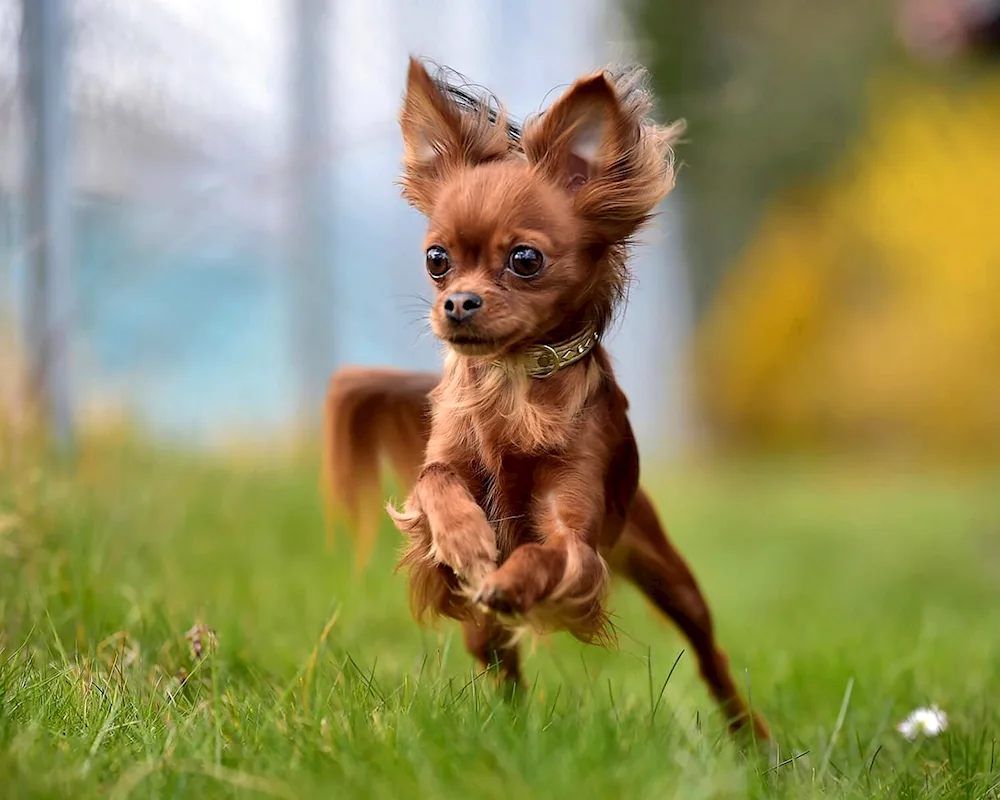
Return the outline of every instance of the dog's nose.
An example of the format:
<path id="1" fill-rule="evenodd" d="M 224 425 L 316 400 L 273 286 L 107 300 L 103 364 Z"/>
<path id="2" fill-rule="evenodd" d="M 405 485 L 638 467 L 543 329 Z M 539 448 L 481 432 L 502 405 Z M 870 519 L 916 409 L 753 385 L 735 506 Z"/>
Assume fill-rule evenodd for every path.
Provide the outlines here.
<path id="1" fill-rule="evenodd" d="M 483 304 L 483 300 L 477 293 L 459 292 L 450 295 L 445 299 L 444 308 L 447 318 L 454 323 L 460 323 L 464 322 L 477 313 Z"/>

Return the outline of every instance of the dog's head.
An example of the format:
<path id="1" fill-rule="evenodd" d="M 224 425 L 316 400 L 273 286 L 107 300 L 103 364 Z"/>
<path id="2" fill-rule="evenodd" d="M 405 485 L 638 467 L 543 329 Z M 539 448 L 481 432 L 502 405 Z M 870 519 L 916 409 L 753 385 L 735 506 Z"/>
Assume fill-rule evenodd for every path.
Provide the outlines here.
<path id="1" fill-rule="evenodd" d="M 601 72 L 578 79 L 547 111 L 528 121 L 522 132 L 509 122 L 503 110 L 482 101 L 459 103 L 461 95 L 430 76 L 420 63 L 411 59 L 401 121 L 404 145 L 403 195 L 430 220 L 425 241 L 426 268 L 437 290 L 430 321 L 435 335 L 461 355 L 496 356 L 533 343 L 545 343 L 589 329 L 602 334 L 625 290 L 625 245 L 674 185 L 670 144 L 683 126 L 660 127 L 649 121 L 650 102 L 641 70 L 613 75 Z"/>

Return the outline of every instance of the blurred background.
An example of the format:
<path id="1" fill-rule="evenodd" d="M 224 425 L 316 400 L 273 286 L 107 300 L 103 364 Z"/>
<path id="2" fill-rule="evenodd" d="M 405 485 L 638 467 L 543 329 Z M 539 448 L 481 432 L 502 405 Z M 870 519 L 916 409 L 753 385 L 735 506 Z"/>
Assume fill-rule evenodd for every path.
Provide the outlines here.
<path id="1" fill-rule="evenodd" d="M 0 437 L 13 442 L 38 410 L 61 445 L 102 427 L 126 425 L 158 440 L 184 446 L 280 448 L 315 434 L 326 378 L 339 364 L 356 363 L 434 369 L 439 356 L 423 318 L 428 288 L 421 262 L 422 219 L 402 201 L 394 184 L 402 149 L 396 121 L 409 52 L 445 64 L 496 93 L 519 119 L 542 108 L 577 75 L 613 61 L 637 58 L 652 69 L 662 119 L 687 118 L 687 140 L 678 148 L 679 184 L 636 252 L 630 304 L 610 343 L 647 458 L 668 461 L 696 452 L 884 454 L 981 461 L 1000 455 L 1000 60 L 993 61 L 1000 8 L 987 0 L 841 0 L 837 3 L 701 0 L 189 0 L 0 0 Z"/>
<path id="2" fill-rule="evenodd" d="M 996 797 L 994 734 L 1000 723 L 1000 163 L 1000 0 L 0 0 L 0 770 L 1 796 L 238 796 L 329 797 L 331 784 L 359 797 L 535 796 L 673 797 L 813 796 Z M 651 68 L 662 120 L 688 119 L 675 189 L 635 252 L 630 304 L 609 340 L 641 443 L 645 483 L 708 597 L 737 681 L 779 734 L 783 761 L 763 771 L 720 745 L 723 728 L 684 643 L 625 585 L 612 602 L 618 652 L 586 647 L 564 636 L 542 639 L 524 661 L 539 712 L 512 720 L 482 698 L 456 626 L 422 629 L 410 621 L 388 517 L 368 571 L 356 569 L 341 531 L 325 548 L 317 466 L 320 410 L 328 375 L 346 363 L 436 369 L 439 355 L 424 318 L 432 291 L 422 265 L 423 221 L 394 186 L 403 150 L 396 120 L 410 52 L 448 66 L 496 93 L 519 119 L 546 107 L 575 77 L 610 62 L 636 59 Z M 949 713 L 949 735 L 911 747 L 891 727 L 915 708 L 934 704 Z"/>

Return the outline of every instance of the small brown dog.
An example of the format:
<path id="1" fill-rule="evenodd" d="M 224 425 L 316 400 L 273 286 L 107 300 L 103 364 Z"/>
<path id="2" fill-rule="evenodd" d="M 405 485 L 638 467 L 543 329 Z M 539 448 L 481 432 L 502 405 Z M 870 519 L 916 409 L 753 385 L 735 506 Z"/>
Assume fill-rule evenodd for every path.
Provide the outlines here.
<path id="1" fill-rule="evenodd" d="M 374 535 L 378 522 L 366 511 L 378 491 L 380 458 L 386 454 L 412 490 L 402 510 L 388 510 L 408 544 L 400 565 L 408 572 L 413 610 L 418 618 L 429 612 L 462 621 L 467 649 L 511 684 L 520 680 L 517 629 L 566 630 L 585 642 L 607 640 L 609 627 L 604 603 L 611 570 L 629 579 L 683 630 L 696 652 L 702 676 L 737 731 L 751 721 L 757 738 L 769 737 L 762 719 L 750 715 L 714 637 L 709 609 L 686 563 L 668 541 L 649 498 L 638 486 L 639 461 L 625 400 L 600 341 L 625 293 L 627 244 L 674 184 L 671 144 L 683 126 L 660 127 L 649 120 L 651 105 L 643 70 L 602 72 L 579 79 L 549 109 L 518 129 L 500 109 L 432 76 L 411 59 L 401 121 L 404 146 L 403 196 L 429 219 L 425 265 L 437 292 L 429 322 L 446 351 L 443 376 L 378 369 L 344 368 L 333 376 L 326 404 L 325 465 L 334 501 L 349 513 L 364 543 Z"/>

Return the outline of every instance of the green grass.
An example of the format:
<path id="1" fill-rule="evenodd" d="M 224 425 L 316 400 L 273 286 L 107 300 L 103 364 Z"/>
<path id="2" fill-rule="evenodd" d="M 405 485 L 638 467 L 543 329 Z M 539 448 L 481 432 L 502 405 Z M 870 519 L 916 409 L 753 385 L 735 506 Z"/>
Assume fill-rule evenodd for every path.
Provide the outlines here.
<path id="1" fill-rule="evenodd" d="M 1000 795 L 1000 524 L 1000 478 L 890 474 L 787 466 L 696 470 L 661 475 L 653 484 L 658 503 L 713 603 L 721 642 L 780 741 L 779 765 L 733 748 L 686 652 L 664 684 L 685 643 L 627 586 L 618 587 L 612 601 L 621 642 L 616 652 L 584 647 L 561 635 L 538 643 L 525 660 L 531 695 L 520 708 L 504 705 L 465 655 L 456 628 L 419 629 L 407 614 L 403 582 L 391 569 L 395 539 L 387 528 L 370 569 L 354 575 L 348 542 L 326 546 L 312 465 L 263 467 L 202 461 L 138 447 L 92 447 L 73 477 L 24 468 L 0 473 L 0 797 L 478 797 L 615 798 L 832 797 L 988 798 Z M 908 743 L 893 728 L 910 709 L 935 701 L 950 714 L 950 728 L 940 737 Z M 198 619 L 216 631 L 218 646 L 199 661 L 184 635 Z"/>

